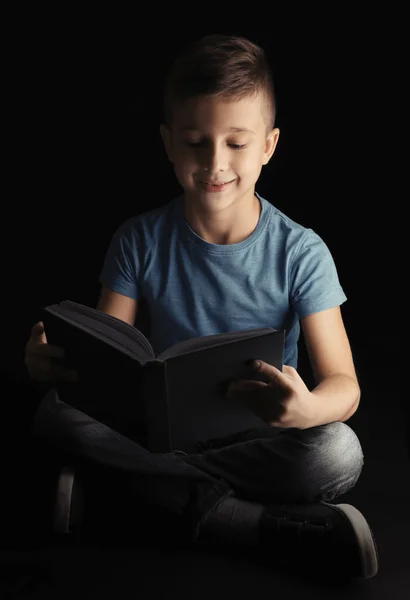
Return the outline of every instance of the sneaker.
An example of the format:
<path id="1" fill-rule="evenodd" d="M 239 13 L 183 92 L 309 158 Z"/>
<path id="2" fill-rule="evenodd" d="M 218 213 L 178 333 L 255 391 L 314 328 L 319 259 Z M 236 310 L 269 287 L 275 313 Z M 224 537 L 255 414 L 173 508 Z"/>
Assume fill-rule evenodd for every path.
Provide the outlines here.
<path id="1" fill-rule="evenodd" d="M 82 487 L 78 477 L 73 468 L 67 466 L 62 469 L 58 478 L 55 503 L 53 525 L 54 532 L 60 534 L 73 534 L 80 523 L 81 523 L 84 511 L 84 496 Z"/>
<path id="2" fill-rule="evenodd" d="M 281 505 L 267 507 L 260 520 L 260 539 L 262 552 L 270 563 L 274 560 L 284 567 L 296 568 L 301 574 L 326 579 L 369 579 L 378 573 L 378 555 L 376 543 L 371 530 L 362 513 L 350 504 L 331 504 L 323 501 L 316 504 L 300 505 Z"/>

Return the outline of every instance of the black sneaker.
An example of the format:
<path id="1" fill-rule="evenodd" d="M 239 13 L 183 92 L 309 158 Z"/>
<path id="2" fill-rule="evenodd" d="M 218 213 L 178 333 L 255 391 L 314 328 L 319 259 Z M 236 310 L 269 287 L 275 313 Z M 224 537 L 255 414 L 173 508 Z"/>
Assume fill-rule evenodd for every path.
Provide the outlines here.
<path id="1" fill-rule="evenodd" d="M 58 478 L 54 511 L 53 528 L 55 533 L 60 534 L 73 534 L 81 523 L 84 511 L 84 496 L 81 483 L 73 468 L 67 466 L 62 469 Z"/>
<path id="2" fill-rule="evenodd" d="M 261 553 L 268 560 L 286 568 L 295 569 L 302 574 L 313 578 L 334 579 L 367 579 L 375 576 L 378 571 L 378 555 L 376 543 L 371 530 L 364 516 L 354 506 L 347 504 L 330 504 L 326 502 L 320 502 L 316 504 L 300 505 L 280 505 L 267 507 L 260 520 Z"/>

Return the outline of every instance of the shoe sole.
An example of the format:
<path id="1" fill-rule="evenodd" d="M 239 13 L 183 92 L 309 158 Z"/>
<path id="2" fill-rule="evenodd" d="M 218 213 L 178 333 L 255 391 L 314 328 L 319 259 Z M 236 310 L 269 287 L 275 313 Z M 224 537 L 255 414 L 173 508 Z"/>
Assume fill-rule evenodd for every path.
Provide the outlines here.
<path id="1" fill-rule="evenodd" d="M 375 576 L 378 571 L 378 553 L 376 543 L 372 532 L 366 520 L 360 511 L 353 506 L 348 504 L 343 504 L 331 505 L 322 503 L 337 510 L 347 518 L 354 532 L 357 541 L 357 545 L 359 550 L 361 563 L 361 578 L 367 579 Z"/>
<path id="2" fill-rule="evenodd" d="M 54 532 L 62 534 L 70 534 L 70 525 L 71 503 L 75 472 L 70 468 L 64 468 L 60 474 L 57 485 L 56 499 L 53 524 Z"/>

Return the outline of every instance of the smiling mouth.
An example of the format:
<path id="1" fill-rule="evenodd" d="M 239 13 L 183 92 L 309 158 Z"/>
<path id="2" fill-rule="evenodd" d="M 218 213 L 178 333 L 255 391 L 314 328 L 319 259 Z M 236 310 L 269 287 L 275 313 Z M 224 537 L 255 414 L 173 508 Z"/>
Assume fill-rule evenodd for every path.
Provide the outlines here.
<path id="1" fill-rule="evenodd" d="M 202 181 L 203 184 L 208 185 L 214 186 L 216 187 L 226 185 L 229 183 L 233 182 L 235 180 L 229 180 L 231 181 L 221 182 L 214 182 Z"/>

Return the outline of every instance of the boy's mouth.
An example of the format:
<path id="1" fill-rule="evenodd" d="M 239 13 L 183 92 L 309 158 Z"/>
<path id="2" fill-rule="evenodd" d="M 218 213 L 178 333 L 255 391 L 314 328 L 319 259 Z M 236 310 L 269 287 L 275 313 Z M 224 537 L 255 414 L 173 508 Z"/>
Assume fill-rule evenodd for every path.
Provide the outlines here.
<path id="1" fill-rule="evenodd" d="M 218 191 L 222 191 L 230 184 L 235 180 L 230 180 L 232 181 L 222 182 L 210 182 L 202 181 L 200 182 L 202 187 L 207 191 L 214 191 L 214 192 Z"/>

